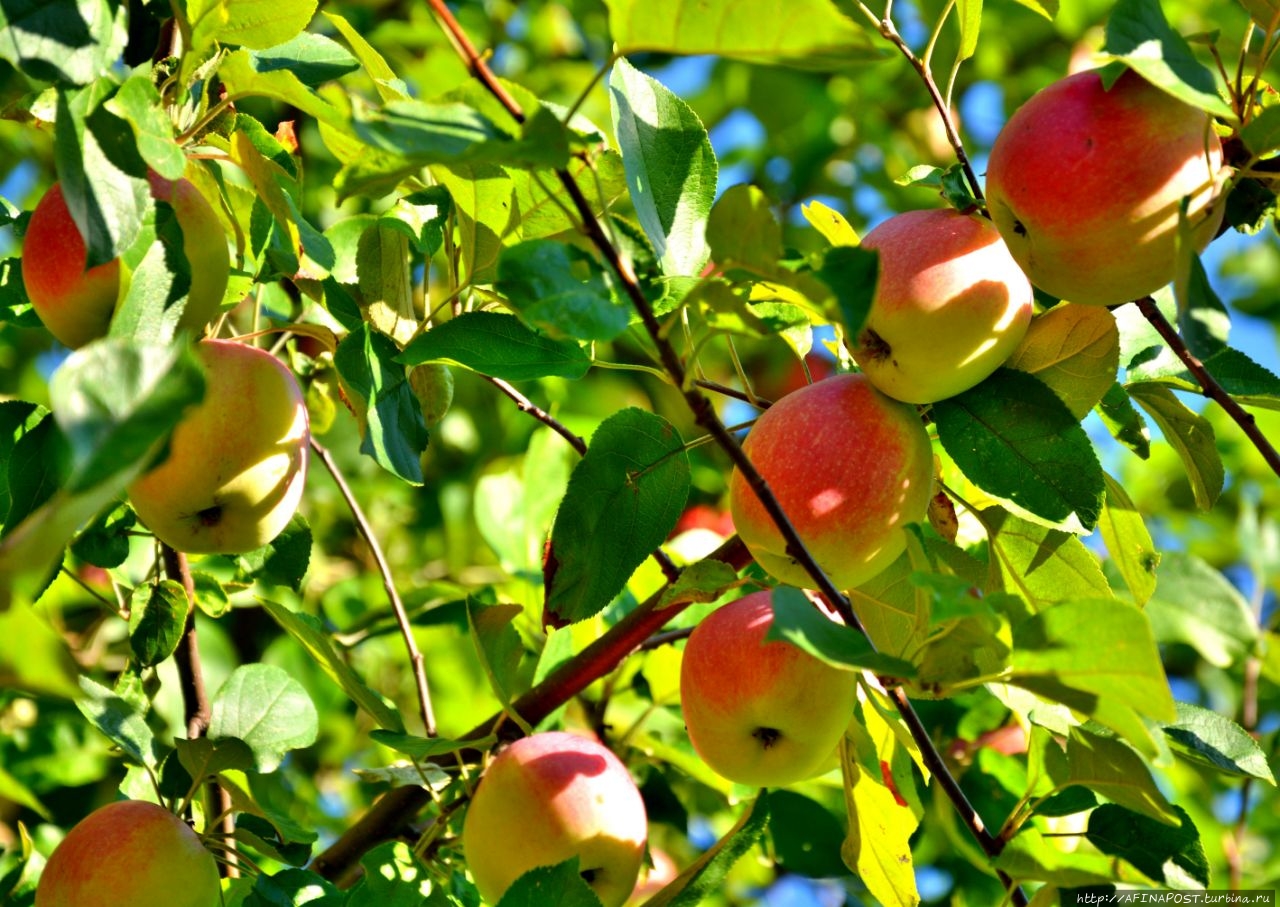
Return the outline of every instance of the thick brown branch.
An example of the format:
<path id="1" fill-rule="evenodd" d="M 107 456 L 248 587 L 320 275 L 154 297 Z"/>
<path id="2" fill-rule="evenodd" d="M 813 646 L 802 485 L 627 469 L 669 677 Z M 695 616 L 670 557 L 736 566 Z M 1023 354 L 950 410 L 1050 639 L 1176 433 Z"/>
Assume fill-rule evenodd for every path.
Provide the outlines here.
<path id="1" fill-rule="evenodd" d="M 169 579 L 182 585 L 187 597 L 187 616 L 183 634 L 174 655 L 183 700 L 187 739 L 197 739 L 206 735 L 211 718 L 211 706 L 203 676 L 195 621 L 196 601 L 194 582 L 186 556 L 167 544 L 162 544 L 161 548 L 165 574 Z M 222 816 L 220 834 L 226 855 L 223 870 L 227 877 L 236 878 L 240 875 L 236 856 L 235 821 L 229 793 L 214 778 L 209 781 L 209 793 L 219 807 L 217 813 Z"/>
<path id="2" fill-rule="evenodd" d="M 1136 301 L 1138 308 L 1186 367 L 1200 385 L 1205 396 L 1215 401 L 1237 424 L 1276 474 L 1280 477 L 1280 454 L 1262 432 L 1252 414 L 1248 413 L 1218 382 L 1208 371 L 1200 360 L 1192 354 L 1176 329 L 1163 315 L 1152 298 L 1148 296 Z"/>
<path id="3" fill-rule="evenodd" d="M 408 616 L 396 587 L 384 554 L 363 511 L 329 451 L 312 438 L 311 446 L 330 474 L 338 488 L 352 515 L 358 531 L 368 545 L 383 582 L 384 587 L 410 657 L 411 668 L 415 681 L 421 716 L 426 736 L 435 737 L 437 732 L 430 692 L 425 671 L 425 660 L 417 645 Z"/>

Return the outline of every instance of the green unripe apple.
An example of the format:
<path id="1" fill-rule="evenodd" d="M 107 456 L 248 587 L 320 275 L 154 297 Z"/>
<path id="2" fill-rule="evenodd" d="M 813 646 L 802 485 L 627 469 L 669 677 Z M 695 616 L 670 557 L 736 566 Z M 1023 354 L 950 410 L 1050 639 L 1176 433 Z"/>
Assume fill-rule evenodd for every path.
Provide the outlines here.
<path id="1" fill-rule="evenodd" d="M 735 782 L 755 786 L 782 787 L 817 775 L 835 765 L 832 755 L 843 736 L 856 704 L 856 674 L 833 667 L 786 641 L 765 641 L 773 618 L 772 591 L 757 592 L 719 607 L 698 624 L 684 647 L 680 683 L 683 714 L 689 737 L 697 753 L 715 772 Z"/>
<path id="2" fill-rule="evenodd" d="M 191 828 L 175 815 L 155 804 L 131 800 L 112 803 L 96 810 L 70 830 L 46 863 L 36 889 L 35 907 L 217 907 L 220 902 L 220 885 L 216 861 Z"/>
<path id="3" fill-rule="evenodd" d="M 303 491 L 310 437 L 307 411 L 300 388 L 287 366 L 265 351 L 233 341 L 207 340 L 195 347 L 207 373 L 205 398 L 188 412 L 172 433 L 168 458 L 130 485 L 127 493 L 140 519 L 162 542 L 186 553 L 245 553 L 267 544 L 281 532 L 297 510 Z"/>
<path id="4" fill-rule="evenodd" d="M 605 907 L 621 907 L 633 890 L 641 868 L 647 837 L 647 819 L 641 795 L 624 764 L 607 748 L 592 740 L 565 732 L 544 732 L 515 741 L 498 755 L 484 773 L 467 812 L 462 837 L 465 858 L 485 903 L 495 905 L 518 877 L 537 867 L 556 865 L 577 855 L 581 874 Z"/>
<path id="5" fill-rule="evenodd" d="M 1069 76 L 1041 90 L 1013 114 L 995 141 L 987 168 L 987 200 L 991 217 L 1013 255 L 1036 286 L 1069 302 L 1114 306 L 1152 293 L 1174 280 L 1177 261 L 1179 208 L 1187 197 L 1191 245 L 1198 253 L 1215 237 L 1224 209 L 1216 202 L 1224 177 L 1222 149 L 1208 115 L 1150 84 L 1134 71 L 1126 70 L 1108 90 L 1097 70 Z"/>
<path id="6" fill-rule="evenodd" d="M 915 408 L 877 392 L 864 374 L 846 374 L 824 379 L 781 398 L 760 416 L 742 446 L 769 486 L 811 554 L 840 590 L 855 588 L 881 572 L 905 550 L 904 525 L 925 520 L 932 487 L 933 463 L 931 443 Z M 761 567 L 781 582 L 800 587 L 813 587 L 812 578 L 788 553 L 783 536 L 739 470 L 735 469 L 729 481 L 730 510 L 739 535 Z"/>
<path id="7" fill-rule="evenodd" d="M 879 252 L 879 277 L 869 315 L 852 348 L 854 358 L 876 388 L 899 400 L 920 405 L 951 397 L 983 381 L 1009 357 L 1027 331 L 1033 311 L 1033 288 L 994 227 L 984 219 L 948 209 L 910 211 L 894 216 L 871 231 L 861 245 Z"/>
<path id="8" fill-rule="evenodd" d="M 23 243 L 22 269 L 25 288 L 35 310 L 49 331 L 64 345 L 75 349 L 106 334 L 122 290 L 119 260 L 113 260 L 86 270 L 87 253 L 84 240 L 69 212 L 59 184 L 53 184 L 34 209 Z M 183 236 L 183 252 L 191 268 L 191 281 L 179 328 L 198 334 L 219 312 L 228 281 L 230 262 L 225 234 L 215 212 L 196 187 L 187 180 L 168 181 L 153 172 L 148 174 L 151 196 L 172 206 Z"/>

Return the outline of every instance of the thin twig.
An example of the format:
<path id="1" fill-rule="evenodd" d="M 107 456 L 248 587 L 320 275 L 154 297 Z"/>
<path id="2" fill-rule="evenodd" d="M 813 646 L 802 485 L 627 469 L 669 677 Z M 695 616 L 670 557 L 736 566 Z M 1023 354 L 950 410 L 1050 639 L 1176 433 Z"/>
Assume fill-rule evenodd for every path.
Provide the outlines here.
<path id="1" fill-rule="evenodd" d="M 489 381 L 515 402 L 518 409 L 530 415 L 559 434 L 581 455 L 585 455 L 588 449 L 586 442 L 545 411 L 535 404 L 508 382 L 491 376 L 485 376 Z M 673 583 L 681 571 L 661 548 L 654 550 L 651 555 L 662 571 L 667 581 Z"/>
<path id="2" fill-rule="evenodd" d="M 983 193 L 959 136 L 948 104 L 937 84 L 928 65 L 915 54 L 898 31 L 888 13 L 883 18 L 876 16 L 864 3 L 858 2 L 859 8 L 883 37 L 895 46 L 912 67 L 917 71 L 941 117 L 948 140 L 962 168 L 975 199 L 983 200 Z"/>
<path id="3" fill-rule="evenodd" d="M 184 707 L 187 737 L 193 741 L 206 735 L 211 718 L 211 706 L 202 670 L 195 619 L 197 609 L 194 582 L 186 555 L 166 544 L 161 543 L 161 551 L 166 576 L 183 587 L 187 600 L 187 615 L 183 634 L 174 655 Z M 230 793 L 214 778 L 210 778 L 209 791 L 218 803 L 218 813 L 221 817 L 219 835 L 227 856 L 223 864 L 225 877 L 236 878 L 240 875 L 235 837 L 235 821 Z"/>
<path id="4" fill-rule="evenodd" d="M 1192 354 L 1177 330 L 1165 317 L 1151 297 L 1147 296 L 1135 301 L 1138 308 L 1191 373 L 1202 389 L 1204 395 L 1218 403 L 1239 426 L 1275 473 L 1280 477 L 1280 454 L 1262 432 L 1252 414 L 1248 413 L 1218 382 L 1208 371 L 1200 360 Z"/>
<path id="5" fill-rule="evenodd" d="M 420 707 L 420 714 L 426 736 L 433 737 L 438 735 L 425 668 L 425 661 L 416 643 L 408 616 L 396 587 L 384 554 L 362 509 L 329 451 L 313 438 L 311 442 L 311 448 L 321 460 L 333 479 L 353 516 L 357 529 L 369 547 L 382 579 L 383 584 L 409 654 Z"/>
<path id="6" fill-rule="evenodd" d="M 772 405 L 772 401 L 757 395 L 750 395 L 738 389 L 719 383 L 705 379 L 695 379 L 694 384 L 699 387 L 748 403 L 761 409 L 766 409 Z"/>

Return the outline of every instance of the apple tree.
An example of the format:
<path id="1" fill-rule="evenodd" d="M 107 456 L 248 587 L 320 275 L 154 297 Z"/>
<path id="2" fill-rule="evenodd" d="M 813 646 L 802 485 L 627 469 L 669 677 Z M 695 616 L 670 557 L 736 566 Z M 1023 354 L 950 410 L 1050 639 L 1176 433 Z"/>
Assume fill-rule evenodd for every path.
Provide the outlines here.
<path id="1" fill-rule="evenodd" d="M 190 824 L 219 865 L 222 905 L 403 905 L 1073 904 L 1122 889 L 1271 889 L 1280 877 L 1280 618 L 1280 378 L 1276 377 L 1280 252 L 1275 236 L 1280 110 L 1275 88 L 1280 9 L 1272 0 L 788 0 L 459 0 L 0 0 L 0 905 L 62 905 L 68 831 L 115 800 L 152 801 Z M 134 874 L 129 857 L 91 849 L 103 904 L 172 903 L 179 870 Z"/>

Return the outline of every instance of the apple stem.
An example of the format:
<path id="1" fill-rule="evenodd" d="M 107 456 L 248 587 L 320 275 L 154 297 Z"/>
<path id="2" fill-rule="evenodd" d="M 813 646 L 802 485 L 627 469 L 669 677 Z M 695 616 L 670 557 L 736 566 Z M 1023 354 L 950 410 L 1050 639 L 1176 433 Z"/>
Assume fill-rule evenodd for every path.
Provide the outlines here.
<path id="1" fill-rule="evenodd" d="M 194 740 L 206 735 L 211 717 L 211 706 L 203 674 L 195 620 L 196 600 L 194 581 L 186 555 L 161 542 L 162 559 L 166 576 L 183 587 L 188 603 L 185 627 L 174 657 L 184 705 L 187 737 Z M 220 864 L 225 877 L 237 878 L 240 874 L 236 853 L 234 812 L 230 794 L 214 777 L 210 779 L 209 792 L 216 799 L 221 820 L 219 834 L 227 858 Z"/>
<path id="2" fill-rule="evenodd" d="M 1202 362 L 1191 352 L 1175 327 L 1168 321 L 1149 295 L 1134 302 L 1142 313 L 1196 379 L 1202 389 L 1204 396 L 1217 402 L 1241 429 L 1276 475 L 1280 477 L 1280 454 L 1262 432 L 1253 415 L 1247 412 L 1218 382 L 1208 371 Z"/>
<path id="3" fill-rule="evenodd" d="M 425 667 L 425 659 L 417 645 L 407 613 L 394 581 L 386 558 L 367 518 L 328 449 L 312 438 L 310 445 L 330 474 L 353 517 L 358 531 L 370 549 L 407 649 L 415 682 L 424 732 L 427 737 L 436 737 L 438 733 Z"/>

